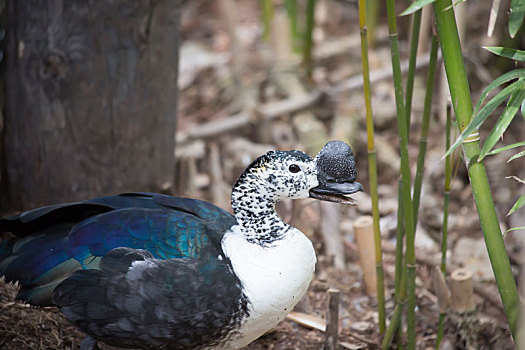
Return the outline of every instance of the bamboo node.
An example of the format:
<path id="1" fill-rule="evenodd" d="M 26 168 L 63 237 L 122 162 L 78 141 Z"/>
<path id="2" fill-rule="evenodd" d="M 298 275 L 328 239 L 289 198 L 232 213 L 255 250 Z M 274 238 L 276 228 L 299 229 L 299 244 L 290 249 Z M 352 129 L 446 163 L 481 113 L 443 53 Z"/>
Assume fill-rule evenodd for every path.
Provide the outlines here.
<path id="1" fill-rule="evenodd" d="M 480 136 L 478 131 L 477 130 L 468 135 L 463 142 L 464 144 L 467 143 L 475 142 L 480 140 Z"/>

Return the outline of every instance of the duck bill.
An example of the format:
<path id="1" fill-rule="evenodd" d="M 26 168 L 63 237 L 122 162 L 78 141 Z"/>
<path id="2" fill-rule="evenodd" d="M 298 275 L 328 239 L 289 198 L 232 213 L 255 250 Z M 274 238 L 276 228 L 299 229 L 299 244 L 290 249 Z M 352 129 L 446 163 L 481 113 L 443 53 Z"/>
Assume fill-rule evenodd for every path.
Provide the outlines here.
<path id="1" fill-rule="evenodd" d="M 358 201 L 348 196 L 359 191 L 363 191 L 363 187 L 360 183 L 356 182 L 347 182 L 341 183 L 331 182 L 329 183 L 323 184 L 309 190 L 310 197 L 316 199 L 325 201 L 351 205 L 354 206 L 358 205 Z"/>

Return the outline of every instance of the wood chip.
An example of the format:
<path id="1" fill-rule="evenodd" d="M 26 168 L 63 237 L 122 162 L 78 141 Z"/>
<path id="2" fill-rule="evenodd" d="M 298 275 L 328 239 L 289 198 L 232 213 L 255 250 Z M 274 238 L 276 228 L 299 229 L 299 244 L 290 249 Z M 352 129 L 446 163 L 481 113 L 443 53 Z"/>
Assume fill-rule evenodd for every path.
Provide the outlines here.
<path id="1" fill-rule="evenodd" d="M 285 317 L 288 319 L 308 328 L 319 330 L 325 333 L 326 329 L 326 320 L 319 317 L 303 313 L 297 312 L 291 312 Z"/>

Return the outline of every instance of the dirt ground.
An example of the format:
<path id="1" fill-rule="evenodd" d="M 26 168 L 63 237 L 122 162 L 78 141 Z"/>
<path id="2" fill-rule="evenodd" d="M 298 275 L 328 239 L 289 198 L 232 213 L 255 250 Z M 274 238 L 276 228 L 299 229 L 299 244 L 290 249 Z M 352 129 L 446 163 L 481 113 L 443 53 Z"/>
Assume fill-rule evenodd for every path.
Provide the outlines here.
<path id="1" fill-rule="evenodd" d="M 302 149 L 314 155 L 328 139 L 342 139 L 351 144 L 357 159 L 359 180 L 368 189 L 366 134 L 362 90 L 342 88 L 353 78 L 361 75 L 357 7 L 350 1 L 323 1 L 314 36 L 316 43 L 312 80 L 305 79 L 296 63 L 276 64 L 270 45 L 261 39 L 260 14 L 257 1 L 235 1 L 237 18 L 234 22 L 237 41 L 231 39 L 229 21 L 233 21 L 218 7 L 219 1 L 194 0 L 186 4 L 183 13 L 179 107 L 176 155 L 178 160 L 174 188 L 164 189 L 169 193 L 209 200 L 229 209 L 229 188 L 248 162 L 268 149 Z M 308 199 L 292 206 L 289 201 L 278 207 L 282 217 L 296 225 L 311 238 L 318 253 L 316 274 L 307 294 L 294 311 L 325 320 L 328 306 L 328 289 L 337 288 L 341 293 L 339 312 L 339 349 L 379 349 L 377 302 L 375 296 L 367 295 L 359 258 L 360 253 L 353 234 L 353 224 L 356 218 L 370 214 L 370 198 L 366 193 L 355 196 L 361 204 L 356 208 L 337 208 L 339 218 L 335 226 L 339 231 L 344 254 L 343 268 L 336 267 L 320 228 L 324 227 L 319 204 Z M 483 238 L 463 162 L 457 160 L 451 195 L 449 225 L 449 268 L 464 267 L 473 273 L 475 310 L 467 313 L 447 312 L 443 349 L 514 349 L 485 250 Z M 417 349 L 435 348 L 439 311 L 437 291 L 432 287 L 433 271 L 440 261 L 439 249 L 443 210 L 444 126 L 437 82 L 435 94 L 417 236 Z M 386 297 L 387 317 L 391 316 L 394 306 L 394 260 L 399 164 L 394 95 L 391 81 L 387 79 L 373 84 L 373 103 L 376 121 L 376 147 L 378 156 L 381 226 L 384 248 L 383 262 L 387 290 Z M 70 325 L 56 308 L 34 308 L 14 300 L 17 287 L 0 282 L 0 349 L 77 349 L 83 337 L 82 333 Z M 489 4 L 482 2 L 467 2 L 469 19 L 466 23 L 464 49 L 474 100 L 483 87 L 507 69 L 480 48 L 498 39 L 485 38 Z M 520 160 L 507 164 L 505 157 L 492 157 L 486 163 L 503 230 L 525 225 L 518 216 L 505 217 L 520 190 L 519 183 L 505 177 L 512 176 L 525 177 Z M 287 319 L 275 328 L 245 349 L 321 349 L 325 341 L 325 332 Z M 235 127 L 235 118 L 251 108 L 263 112 L 276 107 L 272 103 L 317 90 L 322 92 L 306 109 L 291 109 L 271 118 L 259 117 Z M 426 72 L 423 68 L 416 78 L 409 154 L 414 165 L 416 160 Z M 505 239 L 516 279 L 523 275 L 525 241 L 522 230 L 506 233 Z M 385 21 L 379 21 L 377 44 L 370 52 L 371 70 L 389 69 L 390 57 Z M 399 20 L 402 58 L 408 57 L 408 19 Z M 506 144 L 523 140 L 525 134 L 517 128 L 510 128 L 505 139 Z M 424 42 L 420 58 L 427 55 Z M 291 82 L 295 79 L 303 84 L 299 88 Z"/>

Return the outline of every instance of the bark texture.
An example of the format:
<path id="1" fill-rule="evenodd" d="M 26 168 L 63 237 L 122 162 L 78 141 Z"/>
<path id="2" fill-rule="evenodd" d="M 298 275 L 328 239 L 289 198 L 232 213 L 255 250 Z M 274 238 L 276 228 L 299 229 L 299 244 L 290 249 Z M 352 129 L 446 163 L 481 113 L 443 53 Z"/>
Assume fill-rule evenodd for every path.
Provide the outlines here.
<path id="1" fill-rule="evenodd" d="M 52 203 L 78 200 L 94 196 L 133 191 L 154 191 L 172 184 L 174 161 L 174 138 L 176 118 L 177 72 L 181 1 L 75 0 L 37 0 L 27 1 L 7 0 L 6 17 L 6 70 L 4 80 L 6 97 L 4 143 L 6 177 L 4 185 L 10 202 L 9 209 L 21 210 Z"/>

